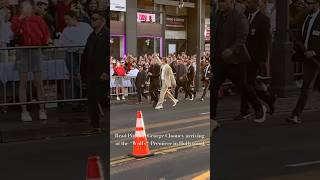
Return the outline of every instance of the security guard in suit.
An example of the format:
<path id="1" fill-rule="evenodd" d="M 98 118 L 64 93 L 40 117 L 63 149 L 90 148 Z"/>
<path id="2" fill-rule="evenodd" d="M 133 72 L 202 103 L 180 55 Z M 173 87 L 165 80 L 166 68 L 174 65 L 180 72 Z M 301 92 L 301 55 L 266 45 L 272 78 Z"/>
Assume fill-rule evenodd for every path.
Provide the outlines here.
<path id="1" fill-rule="evenodd" d="M 295 108 L 292 113 L 290 117 L 287 118 L 287 121 L 294 124 L 301 124 L 301 115 L 304 108 L 307 102 L 310 89 L 315 81 L 315 80 L 319 73 L 320 69 L 320 0 L 305 0 L 307 7 L 308 11 L 308 15 L 305 20 L 302 29 L 302 33 L 300 39 L 297 43 L 299 48 L 300 48 L 299 52 L 302 52 L 304 57 L 304 64 L 303 69 L 304 73 L 303 82 L 300 95 Z"/>

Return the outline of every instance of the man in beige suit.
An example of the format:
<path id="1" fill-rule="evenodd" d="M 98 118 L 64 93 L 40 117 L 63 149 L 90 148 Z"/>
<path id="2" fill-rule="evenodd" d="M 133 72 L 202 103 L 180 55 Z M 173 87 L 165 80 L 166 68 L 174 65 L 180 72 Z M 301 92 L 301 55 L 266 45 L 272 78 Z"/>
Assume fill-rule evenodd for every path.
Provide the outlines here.
<path id="1" fill-rule="evenodd" d="M 174 97 L 169 90 L 170 87 L 175 88 L 176 84 L 176 82 L 172 69 L 168 64 L 168 61 L 165 57 L 162 62 L 162 68 L 161 75 L 162 85 L 160 93 L 160 97 L 157 106 L 154 108 L 158 110 L 161 109 L 163 109 L 163 104 L 165 96 L 166 94 L 172 100 L 174 104 L 172 105 L 175 106 L 178 102 L 178 100 L 174 98 Z"/>

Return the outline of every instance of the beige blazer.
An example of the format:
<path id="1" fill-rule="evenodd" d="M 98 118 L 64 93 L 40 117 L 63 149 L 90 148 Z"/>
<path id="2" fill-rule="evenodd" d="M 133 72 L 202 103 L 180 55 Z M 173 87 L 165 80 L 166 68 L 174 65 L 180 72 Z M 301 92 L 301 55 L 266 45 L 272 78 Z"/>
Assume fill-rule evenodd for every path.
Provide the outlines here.
<path id="1" fill-rule="evenodd" d="M 162 71 L 160 75 L 163 83 L 164 83 L 169 87 L 176 86 L 176 81 L 171 67 L 167 64 L 166 64 L 162 66 Z M 164 81 L 162 78 L 162 73 L 164 73 Z"/>

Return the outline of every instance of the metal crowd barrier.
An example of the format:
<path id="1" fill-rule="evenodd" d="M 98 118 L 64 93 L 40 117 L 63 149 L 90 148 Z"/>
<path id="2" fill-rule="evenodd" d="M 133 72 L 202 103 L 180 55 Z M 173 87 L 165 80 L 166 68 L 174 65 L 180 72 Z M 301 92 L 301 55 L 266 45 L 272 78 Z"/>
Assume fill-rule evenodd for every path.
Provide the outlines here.
<path id="1" fill-rule="evenodd" d="M 0 106 L 24 105 L 29 104 L 42 104 L 64 102 L 85 101 L 85 84 L 82 82 L 79 74 L 80 70 L 81 54 L 83 50 L 83 46 L 34 46 L 30 47 L 8 47 L 0 48 Z M 26 93 L 26 101 L 22 100 L 19 100 L 19 93 L 23 94 Z M 38 89 L 43 89 L 43 95 L 37 96 Z M 37 72 L 39 73 L 32 73 L 32 71 Z M 38 82 L 42 82 L 42 86 Z M 23 87 L 19 90 L 19 86 Z M 36 81 L 41 78 L 42 80 Z"/>
<path id="2" fill-rule="evenodd" d="M 113 96 L 119 97 L 120 96 L 136 95 L 137 93 L 137 89 L 135 83 L 136 77 L 132 76 L 112 76 L 110 80 L 110 89 L 111 87 L 110 95 Z M 145 94 L 149 92 L 149 82 L 146 82 Z"/>

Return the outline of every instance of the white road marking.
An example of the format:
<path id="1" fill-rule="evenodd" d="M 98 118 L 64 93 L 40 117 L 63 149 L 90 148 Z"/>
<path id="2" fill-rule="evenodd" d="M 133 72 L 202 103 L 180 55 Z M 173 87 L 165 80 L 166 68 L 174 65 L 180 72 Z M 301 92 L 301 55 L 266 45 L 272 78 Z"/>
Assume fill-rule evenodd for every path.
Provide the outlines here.
<path id="1" fill-rule="evenodd" d="M 210 114 L 210 112 L 206 112 L 204 113 L 200 113 L 201 115 L 205 115 Z"/>
<path id="2" fill-rule="evenodd" d="M 299 167 L 313 165 L 320 164 L 320 160 L 316 161 L 312 161 L 299 163 L 286 165 L 288 166 L 286 167 Z"/>

